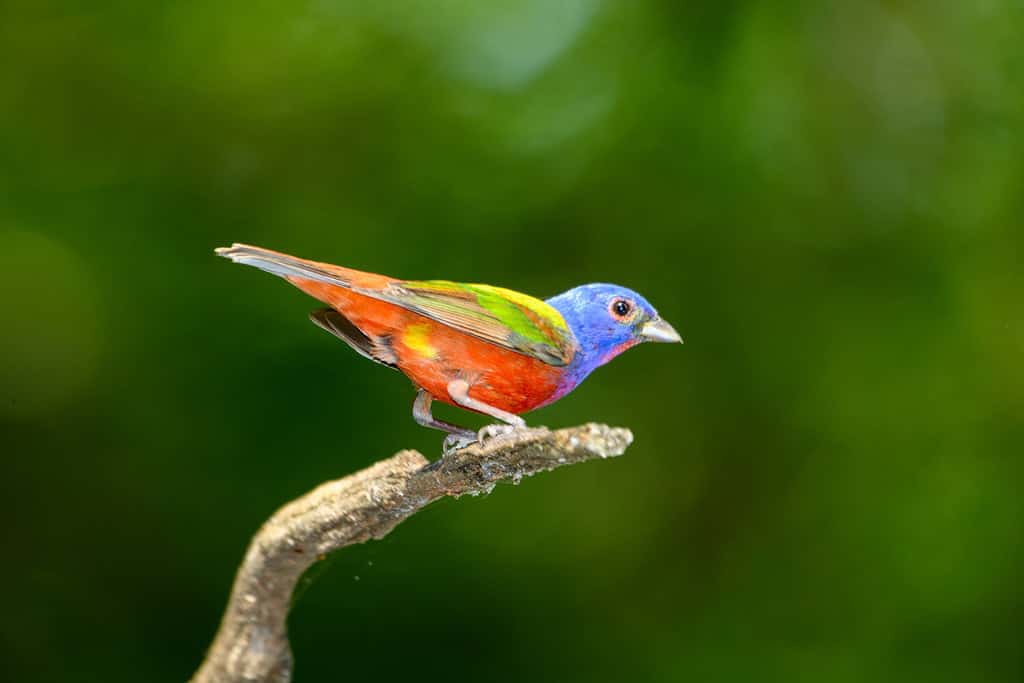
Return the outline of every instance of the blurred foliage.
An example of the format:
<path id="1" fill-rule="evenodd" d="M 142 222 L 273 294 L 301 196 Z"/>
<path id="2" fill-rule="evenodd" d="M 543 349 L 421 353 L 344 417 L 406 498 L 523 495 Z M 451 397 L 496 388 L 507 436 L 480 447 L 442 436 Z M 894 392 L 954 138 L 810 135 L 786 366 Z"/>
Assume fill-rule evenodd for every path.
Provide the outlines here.
<path id="1" fill-rule="evenodd" d="M 1024 8 L 1011 0 L 871 2 L 524 0 L 156 2 L 9 0 L 0 5 L 0 412 L 5 528 L 0 679 L 16 681 L 184 681 L 211 639 L 248 536 L 282 502 L 406 446 L 437 454 L 442 436 L 413 425 L 407 381 L 359 358 L 304 319 L 316 303 L 274 278 L 215 259 L 212 248 L 238 240 L 386 274 L 488 282 L 546 296 L 583 282 L 611 280 L 640 290 L 685 334 L 686 347 L 645 347 L 628 353 L 532 421 L 557 426 L 595 420 L 632 426 L 638 438 L 626 458 L 549 474 L 483 499 L 440 503 L 381 541 L 342 552 L 298 601 L 292 625 L 300 682 L 369 676 L 510 681 L 1021 681 L 1024 675 L 1022 571 L 1024 414 L 1024 136 Z"/>

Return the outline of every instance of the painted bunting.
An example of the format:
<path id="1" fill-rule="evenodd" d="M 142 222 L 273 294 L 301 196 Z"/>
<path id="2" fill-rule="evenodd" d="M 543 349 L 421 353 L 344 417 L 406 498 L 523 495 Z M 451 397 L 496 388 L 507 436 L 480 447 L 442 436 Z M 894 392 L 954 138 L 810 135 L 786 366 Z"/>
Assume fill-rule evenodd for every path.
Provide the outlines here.
<path id="1" fill-rule="evenodd" d="M 341 339 L 360 355 L 404 373 L 417 388 L 412 414 L 418 424 L 447 432 L 444 452 L 525 426 L 521 414 L 557 401 L 578 386 L 592 371 L 640 342 L 682 342 L 680 336 L 639 293 L 611 284 L 587 284 L 569 290 L 546 301 L 500 287 L 435 280 L 423 281 L 402 280 L 304 259 L 253 246 L 238 244 L 216 250 L 216 254 L 279 276 L 330 307 L 312 312 L 312 322 Z M 477 432 L 434 418 L 430 409 L 434 399 L 500 420 L 503 425 L 490 425 Z"/>

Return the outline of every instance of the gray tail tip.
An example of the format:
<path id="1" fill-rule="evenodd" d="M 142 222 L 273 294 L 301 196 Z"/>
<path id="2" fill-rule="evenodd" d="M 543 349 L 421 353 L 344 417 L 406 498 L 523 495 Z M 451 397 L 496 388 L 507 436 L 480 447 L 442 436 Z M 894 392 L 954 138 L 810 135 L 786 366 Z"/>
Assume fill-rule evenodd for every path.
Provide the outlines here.
<path id="1" fill-rule="evenodd" d="M 234 243 L 229 247 L 220 247 L 213 249 L 216 255 L 236 261 L 248 247 L 248 245 L 238 243 Z"/>

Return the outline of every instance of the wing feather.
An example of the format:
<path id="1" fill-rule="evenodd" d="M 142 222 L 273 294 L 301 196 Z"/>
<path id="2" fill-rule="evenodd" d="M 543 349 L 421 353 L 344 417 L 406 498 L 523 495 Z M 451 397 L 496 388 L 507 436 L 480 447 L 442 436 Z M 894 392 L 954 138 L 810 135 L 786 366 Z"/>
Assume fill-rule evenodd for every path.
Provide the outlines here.
<path id="1" fill-rule="evenodd" d="M 391 302 L 483 340 L 536 358 L 550 365 L 561 366 L 570 363 L 575 351 L 575 338 L 559 312 L 545 302 L 511 290 L 479 284 L 466 284 L 435 280 L 431 281 L 395 281 L 382 290 L 367 291 L 366 294 Z"/>

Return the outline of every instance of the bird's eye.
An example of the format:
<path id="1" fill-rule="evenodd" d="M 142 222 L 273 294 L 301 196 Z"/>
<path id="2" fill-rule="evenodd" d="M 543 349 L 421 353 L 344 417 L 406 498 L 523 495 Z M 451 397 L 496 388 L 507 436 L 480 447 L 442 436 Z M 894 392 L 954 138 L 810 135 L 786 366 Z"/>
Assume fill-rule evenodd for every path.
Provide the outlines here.
<path id="1" fill-rule="evenodd" d="M 632 306 L 628 301 L 621 299 L 617 299 L 612 302 L 611 310 L 615 317 L 622 319 L 626 318 L 632 311 Z"/>

